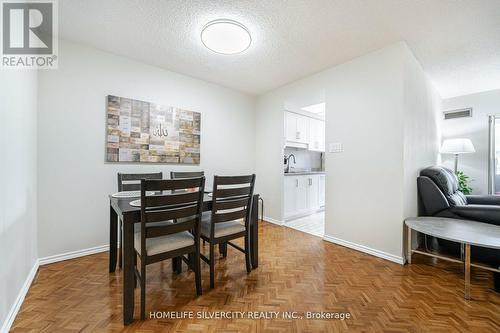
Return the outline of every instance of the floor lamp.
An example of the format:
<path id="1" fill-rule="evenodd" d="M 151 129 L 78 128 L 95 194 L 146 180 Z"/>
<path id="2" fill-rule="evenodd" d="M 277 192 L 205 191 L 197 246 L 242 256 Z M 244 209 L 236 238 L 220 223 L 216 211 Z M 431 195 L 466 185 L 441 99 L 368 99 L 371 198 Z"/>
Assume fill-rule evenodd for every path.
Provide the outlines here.
<path id="1" fill-rule="evenodd" d="M 458 156 L 461 154 L 470 153 L 474 153 L 475 149 L 470 139 L 462 138 L 455 139 L 448 139 L 444 140 L 439 153 L 446 154 L 455 154 L 454 170 L 455 174 L 457 172 L 458 162 Z"/>

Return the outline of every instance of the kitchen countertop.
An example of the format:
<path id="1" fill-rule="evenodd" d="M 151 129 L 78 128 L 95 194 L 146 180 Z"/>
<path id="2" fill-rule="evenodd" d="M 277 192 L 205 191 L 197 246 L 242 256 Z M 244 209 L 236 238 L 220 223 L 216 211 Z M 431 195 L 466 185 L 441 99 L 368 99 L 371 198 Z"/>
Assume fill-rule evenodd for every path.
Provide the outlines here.
<path id="1" fill-rule="evenodd" d="M 320 174 L 325 174 L 325 171 L 302 171 L 300 172 L 294 172 L 284 173 L 284 176 L 290 176 L 307 175 Z"/>

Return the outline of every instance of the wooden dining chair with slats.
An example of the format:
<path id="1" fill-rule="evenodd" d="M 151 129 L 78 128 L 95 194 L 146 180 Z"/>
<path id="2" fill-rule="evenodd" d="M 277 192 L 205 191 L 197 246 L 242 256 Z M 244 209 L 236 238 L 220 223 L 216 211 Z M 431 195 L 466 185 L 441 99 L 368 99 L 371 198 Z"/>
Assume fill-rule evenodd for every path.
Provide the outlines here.
<path id="1" fill-rule="evenodd" d="M 170 179 L 192 178 L 205 176 L 204 175 L 204 171 L 171 171 L 170 174 Z M 182 262 L 181 258 L 174 258 L 172 261 L 172 267 L 174 271 L 180 274 L 182 271 Z M 205 241 L 203 239 L 203 245 L 205 245 Z"/>
<path id="2" fill-rule="evenodd" d="M 141 180 L 141 227 L 139 232 L 135 233 L 134 238 L 135 251 L 140 263 L 140 269 L 136 266 L 135 272 L 141 288 L 141 319 L 145 319 L 146 279 L 146 266 L 161 261 L 172 258 L 179 257 L 188 262 L 195 274 L 196 294 L 202 295 L 200 260 L 200 230 L 205 182 L 204 176 L 198 178 L 163 180 Z M 176 219 L 177 223 L 151 227 L 148 225 L 161 221 L 168 221 Z M 146 195 L 147 191 L 154 191 L 158 193 L 151 195 Z M 191 255 L 192 261 L 187 260 L 183 255 Z"/>
<path id="3" fill-rule="evenodd" d="M 204 176 L 204 171 L 197 171 L 185 172 L 181 172 L 171 171 L 170 174 L 170 179 L 189 178 L 201 177 Z"/>
<path id="4" fill-rule="evenodd" d="M 118 192 L 125 191 L 140 191 L 141 179 L 163 179 L 163 175 L 162 171 L 157 173 L 117 173 L 118 179 Z"/>
<path id="5" fill-rule="evenodd" d="M 162 171 L 157 173 L 117 173 L 118 182 L 117 180 L 118 188 L 118 192 L 127 191 L 140 191 L 140 183 L 141 179 L 163 179 L 163 175 Z M 122 222 L 123 221 L 119 220 L 119 234 L 120 248 L 118 262 L 118 267 L 122 268 L 122 260 L 123 255 L 122 246 L 123 242 L 122 233 Z"/>
<path id="6" fill-rule="evenodd" d="M 209 242 L 209 258 L 203 255 L 199 256 L 210 266 L 210 287 L 214 289 L 215 281 L 215 254 L 214 249 L 215 245 L 225 243 L 244 253 L 247 273 L 251 273 L 250 250 L 250 218 L 255 180 L 255 174 L 242 176 L 215 176 L 213 183 L 213 204 L 212 211 L 202 215 L 201 230 L 201 238 Z M 230 241 L 244 237 L 244 249 Z"/>

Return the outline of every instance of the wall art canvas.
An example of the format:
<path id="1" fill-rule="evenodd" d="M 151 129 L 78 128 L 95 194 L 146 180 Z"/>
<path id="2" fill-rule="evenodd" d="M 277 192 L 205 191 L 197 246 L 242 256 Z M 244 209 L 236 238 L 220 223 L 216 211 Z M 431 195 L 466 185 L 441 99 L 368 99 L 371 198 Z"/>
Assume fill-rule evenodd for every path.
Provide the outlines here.
<path id="1" fill-rule="evenodd" d="M 142 162 L 165 163 L 200 164 L 200 143 L 201 113 L 182 109 L 170 106 L 165 106 L 133 99 L 108 95 L 107 100 L 107 112 L 106 119 L 107 123 L 106 150 L 106 156 L 107 162 Z"/>

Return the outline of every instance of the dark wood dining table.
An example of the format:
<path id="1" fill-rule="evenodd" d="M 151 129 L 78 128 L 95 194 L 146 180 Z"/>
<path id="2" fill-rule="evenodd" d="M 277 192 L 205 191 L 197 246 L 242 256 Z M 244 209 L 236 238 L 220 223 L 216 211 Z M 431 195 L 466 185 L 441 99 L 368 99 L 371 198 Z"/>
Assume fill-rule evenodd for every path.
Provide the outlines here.
<path id="1" fill-rule="evenodd" d="M 131 206 L 130 202 L 138 198 L 117 198 L 110 196 L 110 233 L 109 270 L 110 274 L 116 270 L 118 245 L 118 218 L 123 222 L 123 267 L 122 271 L 123 275 L 123 320 L 125 325 L 129 324 L 133 321 L 134 309 L 134 258 L 135 254 L 134 243 L 134 224 L 140 223 L 140 207 Z M 259 194 L 254 194 L 252 202 L 250 221 L 250 248 L 252 269 L 258 268 L 258 204 Z M 203 211 L 212 211 L 212 197 L 207 194 L 204 195 Z"/>

